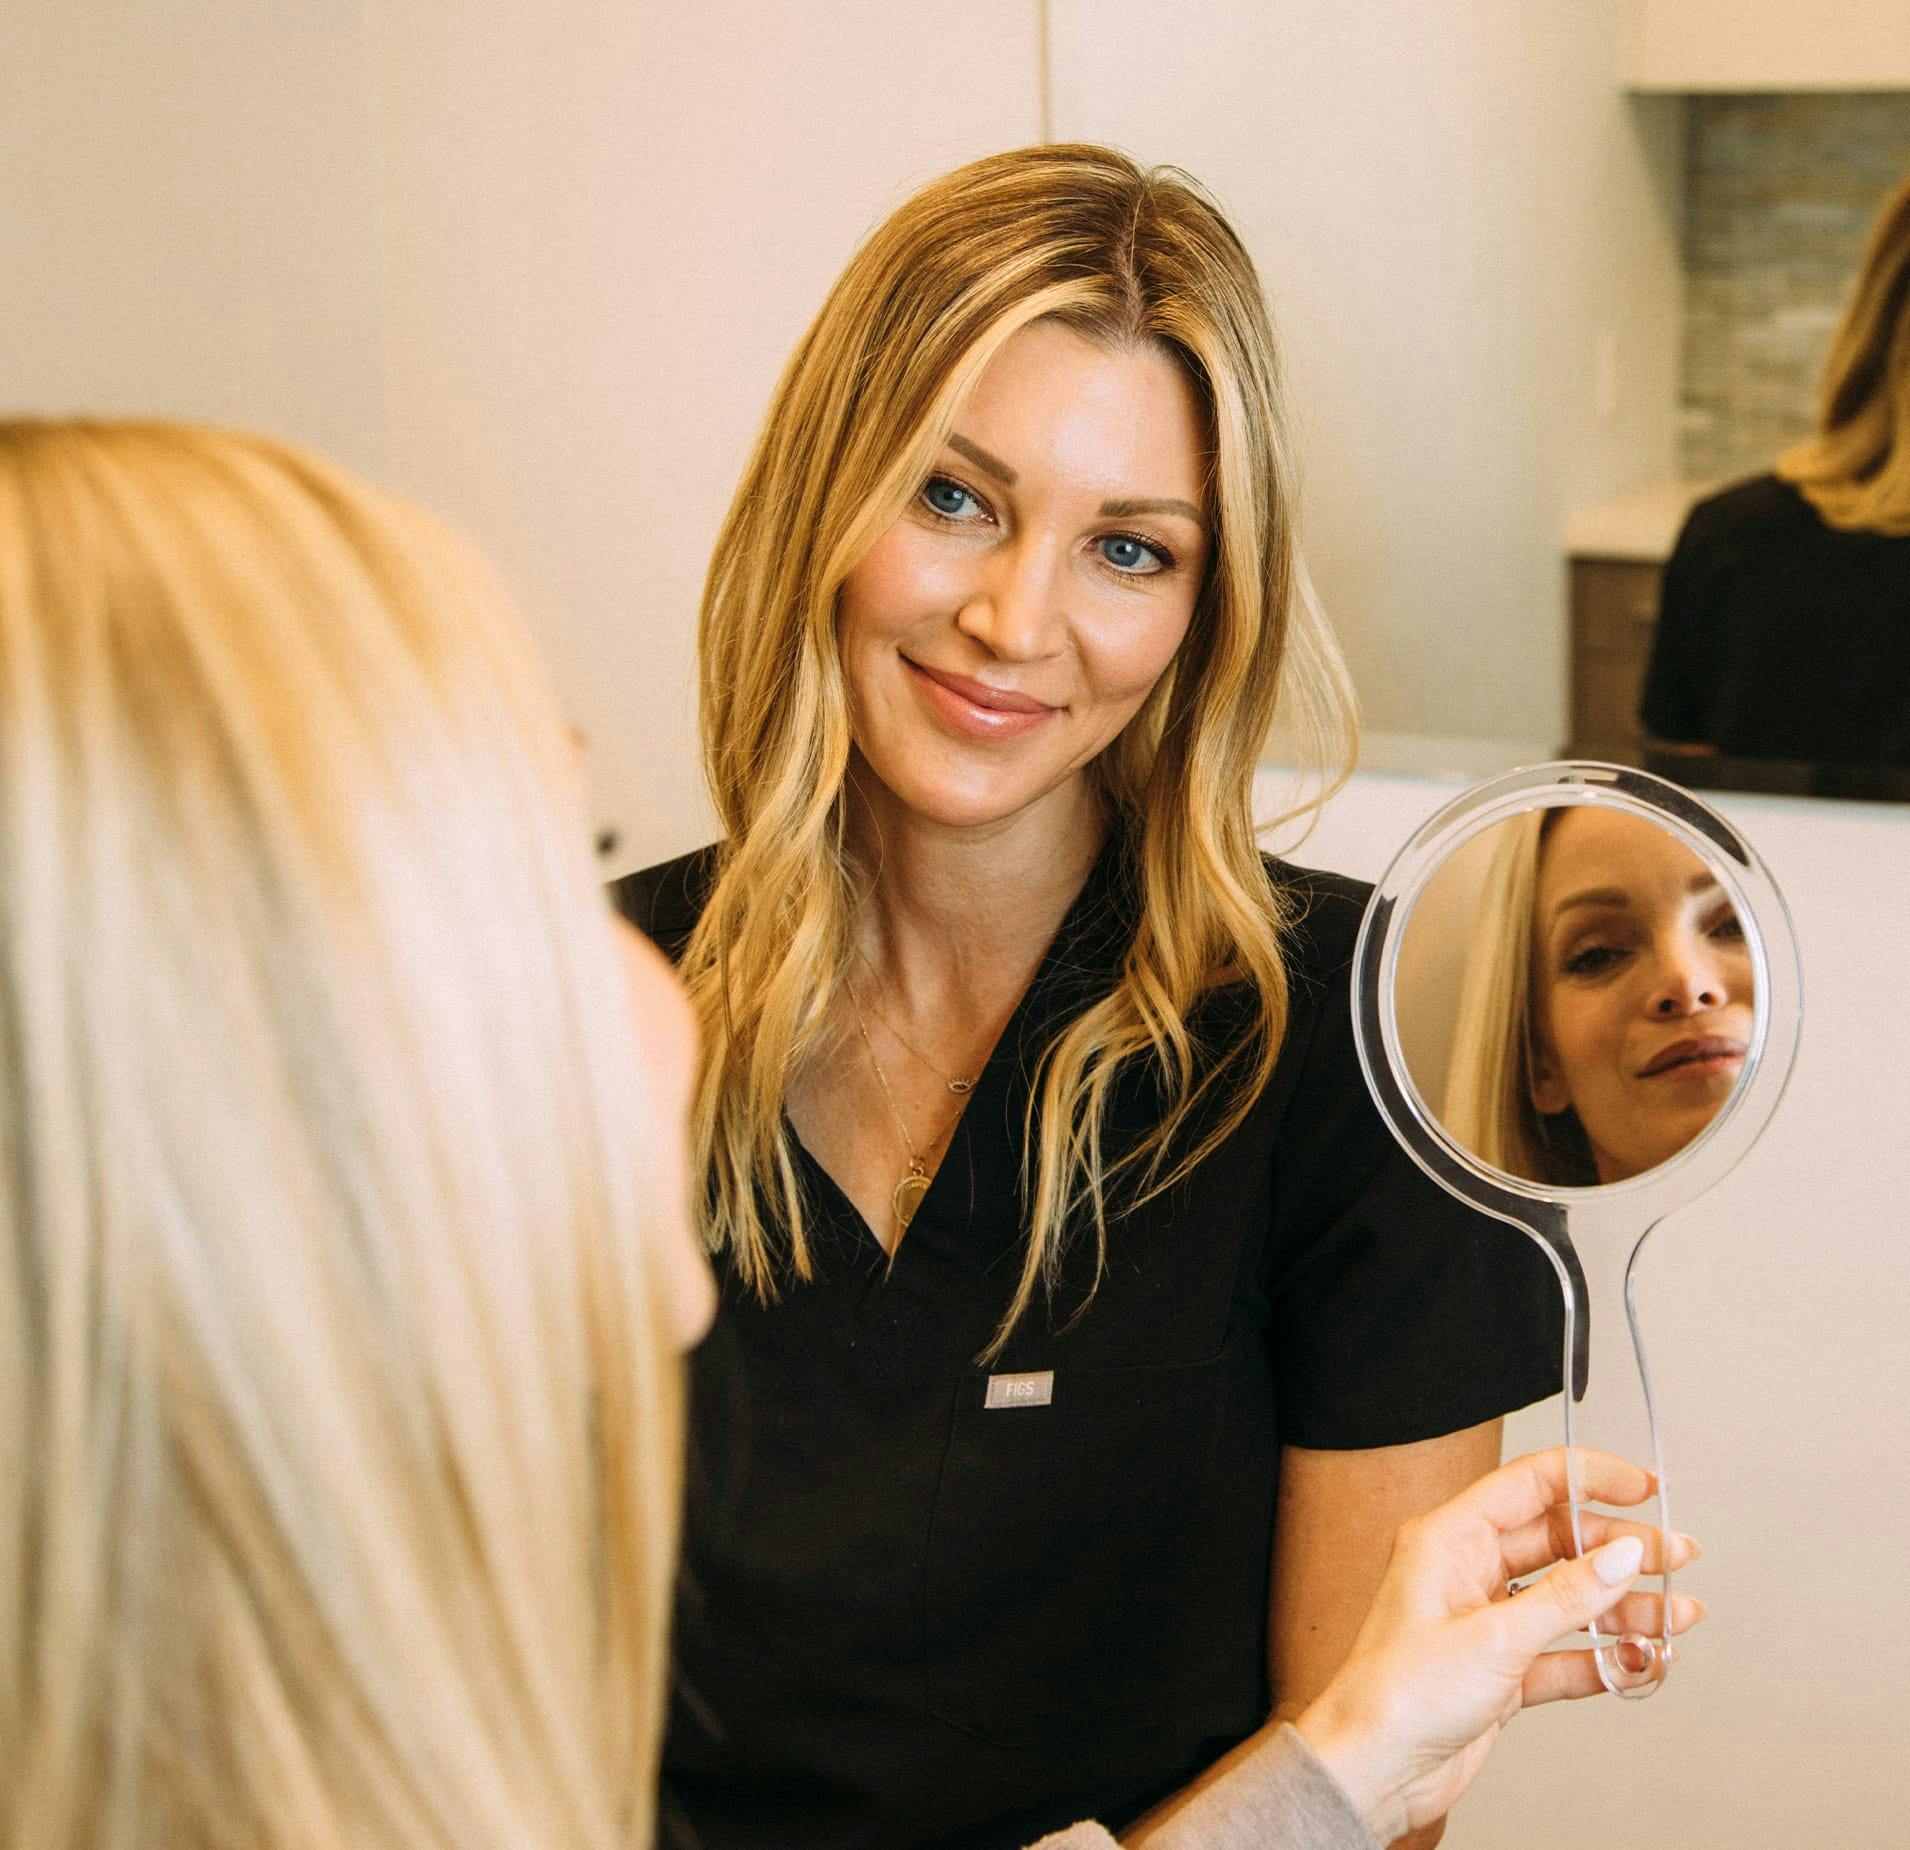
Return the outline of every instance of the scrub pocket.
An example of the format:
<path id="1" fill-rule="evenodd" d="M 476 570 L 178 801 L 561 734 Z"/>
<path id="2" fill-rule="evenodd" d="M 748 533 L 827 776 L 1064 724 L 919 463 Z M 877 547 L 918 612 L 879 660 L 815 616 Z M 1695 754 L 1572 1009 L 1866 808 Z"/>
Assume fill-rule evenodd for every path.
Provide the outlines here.
<path id="1" fill-rule="evenodd" d="M 1101 1735 L 1144 1734 L 1164 1725 L 1219 1733 L 1256 1726 L 1264 1709 L 1266 1600 L 1277 1455 L 1270 1382 L 1230 1348 L 1208 1361 L 1186 1365 L 1056 1370 L 1049 1404 L 988 1407 L 981 1373 L 962 1383 L 934 1507 L 926 1558 L 924 1646 L 927 1707 L 939 1718 L 1002 1747 L 1040 1747 Z"/>

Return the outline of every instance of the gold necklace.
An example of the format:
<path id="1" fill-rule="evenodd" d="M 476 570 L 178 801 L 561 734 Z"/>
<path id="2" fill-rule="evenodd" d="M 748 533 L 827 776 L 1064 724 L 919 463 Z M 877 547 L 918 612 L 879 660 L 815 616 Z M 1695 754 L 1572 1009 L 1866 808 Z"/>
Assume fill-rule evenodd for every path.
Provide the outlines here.
<path id="1" fill-rule="evenodd" d="M 907 1230 L 931 1184 L 925 1158 L 915 1147 L 884 1072 L 876 1056 L 854 992 L 850 987 L 849 993 L 856 1024 L 872 1068 L 908 1156 L 908 1169 L 892 1190 L 892 1207 L 895 1217 L 898 1240 Z M 953 1130 L 961 1115 L 962 1107 L 958 1106 L 948 1123 L 928 1145 L 928 1155 L 932 1156 L 935 1150 Z"/>
<path id="2" fill-rule="evenodd" d="M 976 1079 L 952 1077 L 946 1074 L 902 1033 L 872 999 L 870 1006 L 871 1011 L 897 1042 L 940 1080 L 952 1095 L 965 1096 L 972 1090 Z M 876 974 L 866 955 L 858 947 L 856 953 L 872 975 Z M 853 986 L 845 975 L 845 985 L 849 990 L 853 1006 L 859 1007 Z"/>

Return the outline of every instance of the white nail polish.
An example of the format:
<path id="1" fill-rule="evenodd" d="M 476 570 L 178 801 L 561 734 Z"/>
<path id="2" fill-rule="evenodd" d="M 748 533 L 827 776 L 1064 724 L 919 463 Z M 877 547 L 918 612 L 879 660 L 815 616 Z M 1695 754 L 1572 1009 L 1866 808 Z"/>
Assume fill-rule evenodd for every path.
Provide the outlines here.
<path id="1" fill-rule="evenodd" d="M 1636 1575 L 1642 1562 L 1643 1544 L 1639 1537 L 1621 1537 L 1594 1551 L 1590 1557 L 1594 1570 L 1601 1582 L 1609 1586 L 1621 1584 Z"/>

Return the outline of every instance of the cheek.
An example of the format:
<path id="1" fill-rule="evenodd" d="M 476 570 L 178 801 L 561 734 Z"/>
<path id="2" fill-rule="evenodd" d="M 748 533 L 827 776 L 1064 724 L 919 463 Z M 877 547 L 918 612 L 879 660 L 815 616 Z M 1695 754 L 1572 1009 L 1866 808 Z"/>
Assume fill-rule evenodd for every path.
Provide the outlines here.
<path id="1" fill-rule="evenodd" d="M 1638 1082 L 1635 1078 L 1639 1051 L 1635 1033 L 1644 1013 L 1644 997 L 1617 990 L 1602 1000 L 1594 1021 L 1588 1025 L 1588 1061 L 1598 1076 L 1595 1083 L 1616 1097 L 1629 1098 Z"/>
<path id="2" fill-rule="evenodd" d="M 1614 1031 L 1615 1013 L 1604 996 L 1567 993 L 1559 995 L 1551 1012 L 1552 1039 L 1561 1078 L 1576 1100 L 1610 1082 L 1619 1038 Z"/>
<path id="3" fill-rule="evenodd" d="M 1084 675 L 1097 701 L 1111 706 L 1138 707 L 1172 662 L 1185 637 L 1191 618 L 1191 600 L 1162 603 L 1140 610 L 1117 610 L 1076 626 L 1076 640 Z"/>
<path id="4" fill-rule="evenodd" d="M 903 520 L 891 527 L 845 579 L 838 598 L 838 634 L 845 658 L 859 648 L 893 643 L 930 616 L 951 616 L 961 605 L 961 565 L 948 548 L 922 543 L 927 536 Z"/>

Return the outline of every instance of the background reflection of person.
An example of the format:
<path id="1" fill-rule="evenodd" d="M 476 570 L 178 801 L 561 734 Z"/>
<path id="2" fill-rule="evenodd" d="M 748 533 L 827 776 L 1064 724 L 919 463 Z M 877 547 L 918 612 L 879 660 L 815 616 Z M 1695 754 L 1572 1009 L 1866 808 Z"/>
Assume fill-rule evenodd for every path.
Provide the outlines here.
<path id="1" fill-rule="evenodd" d="M 1715 756 L 1873 769 L 1883 777 L 1874 794 L 1909 793 L 1910 714 L 1910 180 L 1891 194 L 1872 232 L 1860 276 L 1827 359 L 1818 432 L 1777 459 L 1773 469 L 1699 503 L 1689 515 L 1664 574 L 1658 626 L 1639 711 L 1647 732 L 1665 749 L 1655 760 L 1687 781 L 1761 782 L 1755 772 L 1721 781 L 1701 761 Z"/>
<path id="2" fill-rule="evenodd" d="M 1754 1021 L 1753 980 L 1740 919 L 1716 878 L 1698 857 L 1655 823 L 1617 811 L 1580 807 L 1531 812 L 1504 825 L 1486 876 L 1479 929 L 1467 958 L 1441 1120 L 1456 1140 L 1505 1172 L 1566 1187 L 1618 1181 L 1654 1168 L 1688 1145 L 1713 1119 L 1741 1073 Z"/>

